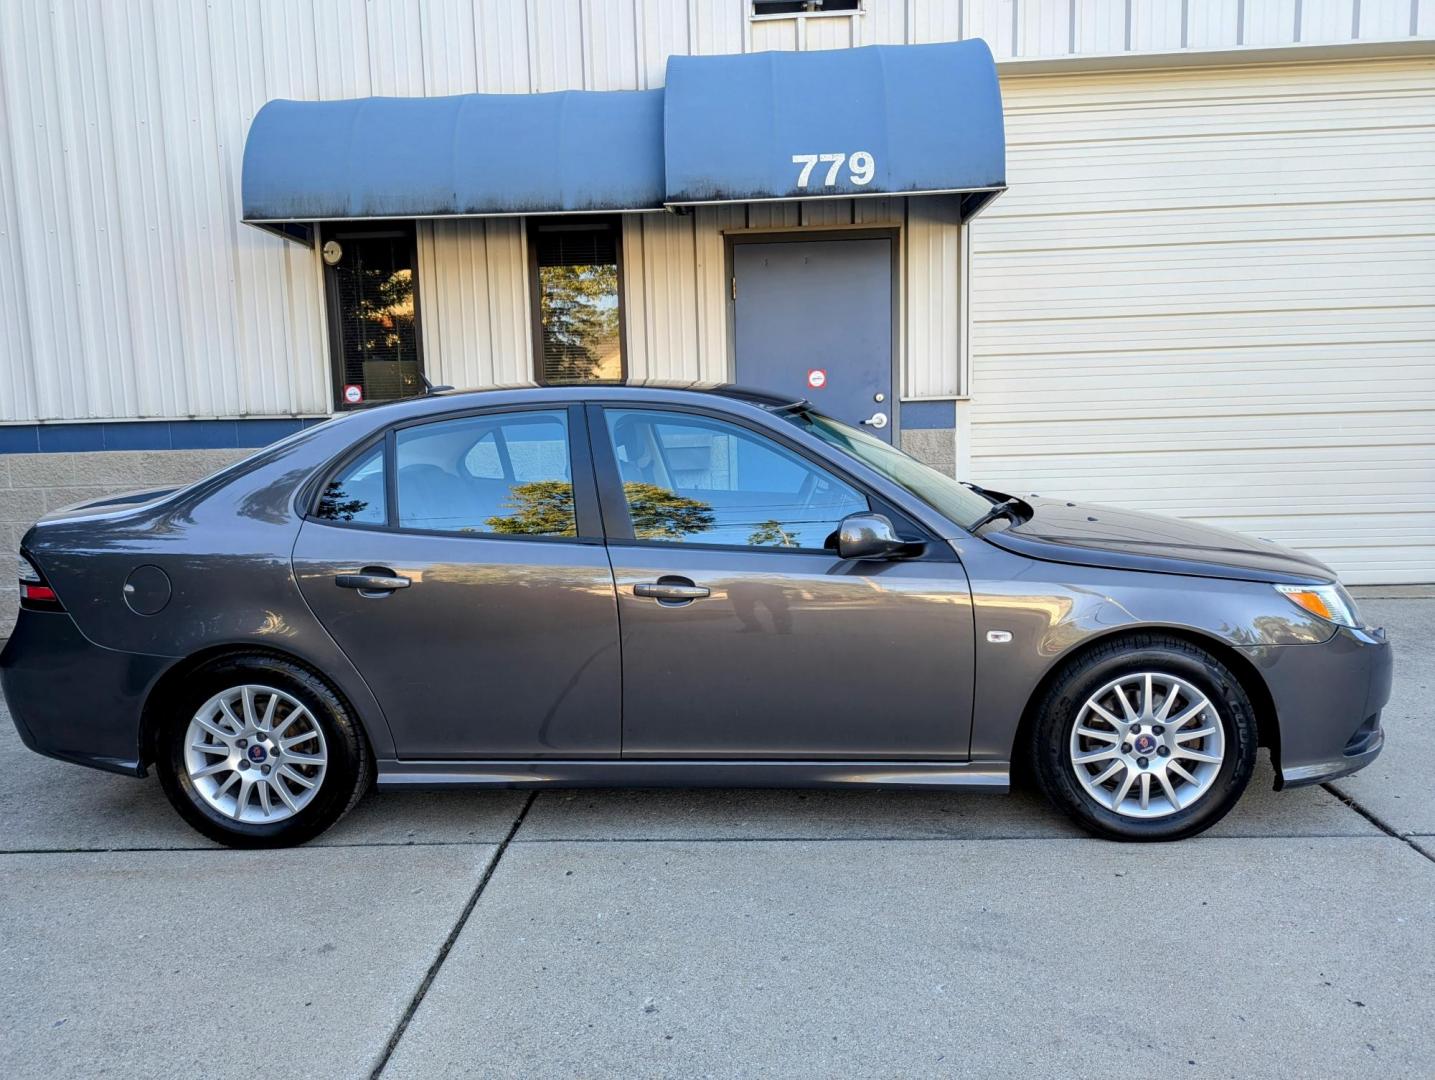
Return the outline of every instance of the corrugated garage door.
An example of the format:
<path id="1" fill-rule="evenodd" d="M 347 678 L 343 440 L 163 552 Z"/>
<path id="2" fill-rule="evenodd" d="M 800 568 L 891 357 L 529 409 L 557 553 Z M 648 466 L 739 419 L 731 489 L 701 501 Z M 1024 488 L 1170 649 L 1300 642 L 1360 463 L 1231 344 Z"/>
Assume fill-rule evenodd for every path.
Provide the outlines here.
<path id="1" fill-rule="evenodd" d="M 1004 78 L 1011 189 L 978 219 L 972 229 L 971 475 L 1000 489 L 1060 494 L 1199 519 L 1312 551 L 1357 583 L 1435 582 L 1435 61 L 1396 61 Z"/>

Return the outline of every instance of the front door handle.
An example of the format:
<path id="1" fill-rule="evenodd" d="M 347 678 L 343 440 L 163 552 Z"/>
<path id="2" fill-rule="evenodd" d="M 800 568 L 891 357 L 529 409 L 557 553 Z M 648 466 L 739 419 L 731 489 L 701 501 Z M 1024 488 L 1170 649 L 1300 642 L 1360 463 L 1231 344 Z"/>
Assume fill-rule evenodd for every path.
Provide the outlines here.
<path id="1" fill-rule="evenodd" d="M 362 594 L 382 594 L 409 587 L 412 583 L 409 578 L 395 574 L 391 571 L 380 572 L 371 568 L 366 568 L 364 572 L 349 574 L 340 574 L 335 577 L 335 584 L 339 587 L 359 590 Z"/>
<path id="2" fill-rule="evenodd" d="M 686 602 L 710 596 L 710 590 L 706 587 L 695 585 L 689 581 L 662 580 L 664 581 L 634 584 L 633 591 L 635 596 L 670 602 Z"/>
<path id="3" fill-rule="evenodd" d="M 859 422 L 865 426 L 870 426 L 879 430 L 885 428 L 889 422 L 887 414 L 881 411 L 877 411 L 870 417 Z"/>

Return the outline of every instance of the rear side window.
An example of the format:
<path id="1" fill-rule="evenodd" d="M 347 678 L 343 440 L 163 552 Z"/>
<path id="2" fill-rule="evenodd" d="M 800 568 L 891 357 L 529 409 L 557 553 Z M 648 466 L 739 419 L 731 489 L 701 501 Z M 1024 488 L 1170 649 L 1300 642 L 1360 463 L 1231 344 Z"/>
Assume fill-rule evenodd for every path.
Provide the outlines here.
<path id="1" fill-rule="evenodd" d="M 562 409 L 473 416 L 401 429 L 396 434 L 396 463 L 398 526 L 409 529 L 467 534 L 572 537 L 577 535 L 567 413 Z"/>
<path id="2" fill-rule="evenodd" d="M 386 485 L 382 441 L 353 462 L 344 467 L 326 483 L 315 508 L 315 517 L 326 520 L 365 524 L 384 524 L 386 520 Z"/>

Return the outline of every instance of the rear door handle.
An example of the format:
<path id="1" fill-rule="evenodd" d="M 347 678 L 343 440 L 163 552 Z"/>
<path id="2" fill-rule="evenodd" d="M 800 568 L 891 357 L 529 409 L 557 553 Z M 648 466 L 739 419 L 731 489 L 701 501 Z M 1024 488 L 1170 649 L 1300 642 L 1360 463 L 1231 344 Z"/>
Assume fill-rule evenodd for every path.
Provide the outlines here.
<path id="1" fill-rule="evenodd" d="M 660 581 L 656 582 L 634 584 L 633 591 L 635 596 L 670 602 L 686 602 L 711 596 L 708 587 L 697 586 L 690 582 Z"/>
<path id="2" fill-rule="evenodd" d="M 391 572 L 385 573 L 366 572 L 351 574 L 340 574 L 335 577 L 335 583 L 338 587 L 358 590 L 362 593 L 385 593 L 410 587 L 411 582 L 409 578 L 397 575 Z"/>

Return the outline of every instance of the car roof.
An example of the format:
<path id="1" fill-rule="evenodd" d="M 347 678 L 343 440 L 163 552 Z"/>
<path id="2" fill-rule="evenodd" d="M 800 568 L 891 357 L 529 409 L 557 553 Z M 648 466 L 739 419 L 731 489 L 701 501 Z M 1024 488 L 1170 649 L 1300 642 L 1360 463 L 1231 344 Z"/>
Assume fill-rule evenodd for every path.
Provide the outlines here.
<path id="1" fill-rule="evenodd" d="M 628 389 L 640 389 L 712 395 L 740 401 L 771 411 L 785 411 L 806 403 L 804 399 L 729 383 L 663 380 L 630 380 L 622 383 L 581 383 L 552 386 L 536 386 L 532 384 L 514 384 L 475 389 L 460 390 L 449 387 L 435 388 L 428 396 L 454 400 L 471 396 L 476 398 L 500 392 L 543 391 L 563 391 L 572 396 L 597 399 L 611 396 L 613 392 Z"/>

